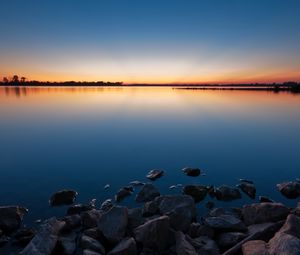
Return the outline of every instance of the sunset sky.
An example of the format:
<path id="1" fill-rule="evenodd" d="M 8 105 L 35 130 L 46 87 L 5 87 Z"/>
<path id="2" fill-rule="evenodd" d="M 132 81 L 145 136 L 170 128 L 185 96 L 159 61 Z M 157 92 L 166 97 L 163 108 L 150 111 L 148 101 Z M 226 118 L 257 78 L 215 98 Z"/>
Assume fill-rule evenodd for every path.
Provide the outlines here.
<path id="1" fill-rule="evenodd" d="M 122 81 L 126 83 L 201 83 L 276 82 L 291 80 L 300 81 L 300 0 L 294 0 L 179 0 L 63 0 L 0 0 L 0 77 L 16 74 L 32 79 L 47 81 L 63 81 L 67 80 L 86 81 Z"/>

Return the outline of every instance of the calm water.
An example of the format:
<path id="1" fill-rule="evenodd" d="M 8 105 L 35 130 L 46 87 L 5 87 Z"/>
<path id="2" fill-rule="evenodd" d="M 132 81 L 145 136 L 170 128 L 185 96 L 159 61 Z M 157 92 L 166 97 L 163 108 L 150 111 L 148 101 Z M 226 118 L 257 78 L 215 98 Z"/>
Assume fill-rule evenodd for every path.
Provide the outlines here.
<path id="1" fill-rule="evenodd" d="M 176 193 L 180 190 L 168 190 L 169 186 L 178 183 L 228 184 L 235 185 L 238 178 L 248 178 L 255 181 L 259 195 L 266 195 L 290 205 L 297 204 L 295 200 L 286 201 L 276 190 L 274 185 L 281 181 L 293 179 L 299 177 L 300 163 L 300 95 L 259 91 L 222 91 L 180 90 L 169 88 L 144 88 L 0 88 L 0 205 L 19 204 L 30 208 L 30 213 L 26 216 L 25 223 L 55 214 L 62 215 L 67 208 L 49 208 L 48 200 L 52 192 L 65 188 L 76 189 L 79 193 L 77 202 L 86 202 L 93 198 L 97 198 L 98 204 L 105 199 L 111 197 L 122 186 L 133 180 L 145 181 L 145 175 L 151 168 L 161 168 L 166 170 L 166 175 L 155 183 L 163 193 Z M 186 166 L 196 166 L 202 168 L 207 174 L 196 179 L 184 176 L 179 170 Z M 231 207 L 251 200 L 244 196 L 243 200 L 225 204 Z M 121 203 L 134 207 L 133 197 Z M 108 183 L 112 185 L 109 190 L 103 190 L 103 186 Z"/>

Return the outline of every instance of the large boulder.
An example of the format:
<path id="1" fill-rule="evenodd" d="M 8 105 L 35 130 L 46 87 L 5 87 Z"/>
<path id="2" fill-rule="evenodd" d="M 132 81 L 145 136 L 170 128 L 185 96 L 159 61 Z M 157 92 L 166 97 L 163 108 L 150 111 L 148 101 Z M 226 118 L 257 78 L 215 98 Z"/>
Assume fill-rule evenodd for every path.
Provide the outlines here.
<path id="1" fill-rule="evenodd" d="M 188 231 L 188 235 L 192 238 L 196 238 L 200 236 L 206 236 L 212 239 L 213 239 L 215 233 L 214 229 L 206 225 L 198 223 L 199 222 L 193 222 L 190 226 Z"/>
<path id="2" fill-rule="evenodd" d="M 110 210 L 113 206 L 112 200 L 111 199 L 106 199 L 101 205 L 100 207 L 100 211 L 106 212 Z"/>
<path id="3" fill-rule="evenodd" d="M 133 193 L 133 187 L 131 186 L 127 186 L 122 188 L 116 193 L 115 197 L 115 201 L 120 202 L 125 198 L 129 196 Z"/>
<path id="4" fill-rule="evenodd" d="M 188 176 L 195 177 L 196 177 L 200 175 L 201 174 L 201 170 L 198 168 L 186 167 L 181 170 Z"/>
<path id="5" fill-rule="evenodd" d="M 216 230 L 221 231 L 246 231 L 247 229 L 244 223 L 238 218 L 233 215 L 228 215 L 224 214 L 224 215 L 217 216 L 215 217 L 211 217 L 211 216 L 204 219 L 204 224 Z"/>
<path id="6" fill-rule="evenodd" d="M 192 245 L 186 238 L 186 236 L 181 232 L 179 231 L 175 233 L 176 245 L 176 254 L 185 255 L 197 255 L 197 253 L 195 249 Z"/>
<path id="7" fill-rule="evenodd" d="M 154 184 L 148 183 L 144 185 L 139 192 L 136 197 L 136 201 L 139 202 L 146 202 L 151 201 L 155 198 L 161 195 L 160 194 L 159 190 L 153 185 Z"/>
<path id="8" fill-rule="evenodd" d="M 78 194 L 76 191 L 72 190 L 62 190 L 53 194 L 50 199 L 49 202 L 51 206 L 55 206 L 68 205 L 73 204 Z"/>
<path id="9" fill-rule="evenodd" d="M 260 223 L 269 222 L 273 222 L 285 219 L 289 213 L 289 209 L 282 204 L 280 203 L 256 203 L 258 204 L 244 205 L 242 211 L 242 216 L 246 225 L 250 225 Z"/>
<path id="10" fill-rule="evenodd" d="M 300 253 L 300 239 L 292 235 L 279 231 L 269 242 L 269 251 L 271 255 L 299 255 Z"/>
<path id="11" fill-rule="evenodd" d="M 288 182 L 277 184 L 277 187 L 281 194 L 290 199 L 294 199 L 299 197 L 300 195 L 300 183 L 296 181 L 294 182 Z"/>
<path id="12" fill-rule="evenodd" d="M 70 206 L 67 211 L 67 215 L 69 215 L 80 214 L 80 213 L 94 209 L 94 206 L 87 204 L 77 204 Z"/>
<path id="13" fill-rule="evenodd" d="M 239 232 L 226 232 L 220 234 L 217 239 L 218 246 L 224 248 L 229 248 L 233 246 L 239 242 L 247 237 L 247 234 Z"/>
<path id="14" fill-rule="evenodd" d="M 260 240 L 252 240 L 247 242 L 242 245 L 242 249 L 243 255 L 270 255 L 269 251 L 268 253 L 268 248 L 266 243 L 264 241 Z"/>
<path id="15" fill-rule="evenodd" d="M 89 250 L 100 253 L 101 254 L 105 254 L 105 250 L 101 243 L 97 240 L 91 237 L 84 235 L 81 238 L 81 243 L 80 241 L 81 247 L 85 250 Z"/>
<path id="16" fill-rule="evenodd" d="M 51 218 L 42 224 L 41 224 L 39 229 L 37 233 L 27 246 L 26 246 L 20 254 L 23 255 L 51 255 L 53 252 L 57 244 L 58 238 L 58 236 L 65 224 L 65 222 L 57 220 L 56 218 Z"/>
<path id="17" fill-rule="evenodd" d="M 287 218 L 285 223 L 280 230 L 280 232 L 281 232 L 292 235 L 300 239 L 300 217 L 296 216 L 297 215 L 290 214 Z"/>
<path id="18" fill-rule="evenodd" d="M 133 209 L 128 209 L 128 227 L 131 231 L 132 230 L 140 225 L 144 224 L 145 220 L 145 219 L 142 214 L 142 209 L 140 208 L 131 208 Z"/>
<path id="19" fill-rule="evenodd" d="M 65 255 L 71 255 L 75 254 L 77 246 L 76 244 L 76 240 L 77 236 L 75 232 L 71 232 L 70 234 L 62 236 L 59 237 L 58 241 L 60 245 L 61 249 L 62 247 L 63 253 Z"/>
<path id="20" fill-rule="evenodd" d="M 241 194 L 239 190 L 240 189 L 235 188 L 225 185 L 221 185 L 220 187 L 216 188 L 215 193 L 216 198 L 221 201 L 230 201 L 234 200 L 239 199 L 241 198 Z"/>
<path id="21" fill-rule="evenodd" d="M 127 238 L 123 240 L 108 253 L 108 255 L 136 255 L 137 253 L 137 249 L 135 239 L 131 237 L 132 238 Z"/>
<path id="22" fill-rule="evenodd" d="M 118 206 L 114 206 L 107 212 L 102 215 L 100 219 L 98 224 L 98 228 L 103 235 L 107 240 L 109 242 L 115 244 L 121 241 L 125 235 L 126 230 L 128 222 L 128 209 L 125 207 Z"/>
<path id="23" fill-rule="evenodd" d="M 18 206 L 0 206 L 0 229 L 4 232 L 10 233 L 11 232 L 16 230 L 20 227 L 23 217 L 28 211 L 26 208 Z"/>
<path id="24" fill-rule="evenodd" d="M 183 188 L 183 194 L 184 194 L 188 195 L 192 197 L 196 203 L 201 201 L 205 198 L 207 194 L 207 190 L 206 186 L 198 185 L 188 185 Z"/>
<path id="25" fill-rule="evenodd" d="M 253 183 L 243 182 L 238 185 L 238 186 L 242 191 L 252 199 L 255 199 L 256 195 L 256 188 L 254 184 Z"/>
<path id="26" fill-rule="evenodd" d="M 218 255 L 220 254 L 219 249 L 214 240 L 213 240 L 206 236 L 201 236 L 195 239 L 188 238 L 188 235 L 187 237 L 189 241 L 193 246 L 196 250 L 197 254 L 202 255 Z"/>
<path id="27" fill-rule="evenodd" d="M 13 244 L 24 247 L 25 246 L 30 242 L 36 233 L 36 231 L 35 229 L 27 228 L 22 228 L 17 231 L 14 236 Z"/>
<path id="28" fill-rule="evenodd" d="M 170 226 L 169 217 L 167 216 L 162 216 L 151 220 L 150 220 L 144 224 L 136 228 L 134 231 L 135 238 L 137 242 L 142 243 L 143 247 L 156 249 L 160 251 L 164 250 L 164 249 L 168 244 L 168 243 L 170 236 Z"/>
<path id="29" fill-rule="evenodd" d="M 92 210 L 83 212 L 81 215 L 82 227 L 86 229 L 95 227 L 97 226 L 100 219 L 102 215 L 100 211 L 95 209 Z"/>
<path id="30" fill-rule="evenodd" d="M 163 176 L 164 175 L 164 171 L 162 170 L 156 169 L 152 169 L 154 170 L 150 170 L 146 176 L 149 179 L 153 181 Z"/>

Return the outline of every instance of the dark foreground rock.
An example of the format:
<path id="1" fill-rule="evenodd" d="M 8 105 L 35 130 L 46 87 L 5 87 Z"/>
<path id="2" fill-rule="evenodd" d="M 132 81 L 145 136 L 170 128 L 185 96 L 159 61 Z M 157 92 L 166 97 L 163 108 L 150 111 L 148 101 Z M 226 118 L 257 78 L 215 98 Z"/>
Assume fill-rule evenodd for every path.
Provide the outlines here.
<path id="1" fill-rule="evenodd" d="M 18 206 L 0 206 L 0 230 L 4 232 L 9 233 L 16 230 L 20 227 L 23 217 L 28 211 L 26 208 Z"/>
<path id="2" fill-rule="evenodd" d="M 300 183 L 296 181 L 294 182 L 287 182 L 279 184 L 277 184 L 277 187 L 281 194 L 290 199 L 294 199 L 300 197 Z"/>
<path id="3" fill-rule="evenodd" d="M 136 243 L 134 238 L 128 238 L 124 239 L 114 248 L 107 254 L 110 255 L 135 255 L 137 254 L 137 250 Z"/>
<path id="4" fill-rule="evenodd" d="M 206 186 L 198 185 L 188 185 L 183 188 L 183 193 L 192 197 L 197 204 L 199 202 L 206 198 L 207 193 L 207 189 Z"/>
<path id="5" fill-rule="evenodd" d="M 255 199 L 256 195 L 256 188 L 254 184 L 252 183 L 247 182 L 243 182 L 239 184 L 238 187 L 246 194 L 252 199 Z"/>
<path id="6" fill-rule="evenodd" d="M 152 184 L 150 183 L 147 184 L 145 184 L 138 193 L 136 197 L 136 201 L 139 202 L 144 202 L 151 201 L 155 198 L 161 195 L 160 194 L 159 190 Z"/>
<path id="7" fill-rule="evenodd" d="M 218 200 L 223 201 L 230 201 L 234 200 L 239 199 L 241 198 L 241 194 L 239 190 L 236 188 L 231 187 L 226 185 L 223 185 L 219 187 L 215 190 L 215 195 Z"/>
<path id="8" fill-rule="evenodd" d="M 62 190 L 57 192 L 52 195 L 49 201 L 50 205 L 53 206 L 69 205 L 74 203 L 75 199 L 78 194 L 76 191 L 72 190 Z"/>
<path id="9" fill-rule="evenodd" d="M 198 168 L 185 167 L 185 168 L 182 169 L 182 170 L 187 176 L 196 177 L 200 175 L 201 174 L 201 170 Z"/>

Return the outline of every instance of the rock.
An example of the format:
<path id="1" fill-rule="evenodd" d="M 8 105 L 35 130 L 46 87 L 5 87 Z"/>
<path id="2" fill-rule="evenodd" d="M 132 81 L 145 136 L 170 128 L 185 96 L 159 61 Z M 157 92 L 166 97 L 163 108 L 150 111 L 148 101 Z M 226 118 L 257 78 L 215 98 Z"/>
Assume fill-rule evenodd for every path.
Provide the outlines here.
<path id="1" fill-rule="evenodd" d="M 83 251 L 83 255 L 104 255 L 104 253 L 100 253 L 86 249 L 84 250 Z"/>
<path id="2" fill-rule="evenodd" d="M 142 216 L 145 217 L 150 217 L 154 215 L 159 213 L 159 210 L 158 205 L 156 201 L 148 201 L 150 202 L 146 202 L 143 207 L 142 212 Z"/>
<path id="3" fill-rule="evenodd" d="M 210 210 L 214 208 L 215 205 L 214 202 L 210 201 L 208 201 L 205 205 L 206 208 Z"/>
<path id="4" fill-rule="evenodd" d="M 110 184 L 106 184 L 104 187 L 105 190 L 110 188 Z"/>
<path id="5" fill-rule="evenodd" d="M 208 226 L 200 224 L 201 223 L 192 223 L 189 228 L 188 233 L 191 238 L 196 238 L 200 236 L 206 236 L 212 239 L 213 239 L 214 235 L 214 229 Z"/>
<path id="6" fill-rule="evenodd" d="M 271 255 L 299 255 L 300 253 L 300 239 L 291 235 L 287 234 L 283 232 L 278 232 L 269 242 L 269 251 Z"/>
<path id="7" fill-rule="evenodd" d="M 265 196 L 259 196 L 259 202 L 262 203 L 268 202 L 271 203 L 275 203 L 275 201 Z"/>
<path id="8" fill-rule="evenodd" d="M 212 198 L 216 197 L 215 196 L 215 187 L 212 185 L 210 185 L 206 187 L 208 195 Z"/>
<path id="9" fill-rule="evenodd" d="M 270 255 L 267 248 L 267 244 L 264 241 L 260 240 L 253 240 L 247 242 L 242 245 L 242 249 L 243 255 Z"/>
<path id="10" fill-rule="evenodd" d="M 249 205 L 244 205 L 242 211 L 242 216 L 246 225 L 250 225 L 260 223 L 269 222 L 273 222 L 285 219 L 289 212 L 289 209 L 280 203 L 259 203 L 255 204 Z"/>
<path id="11" fill-rule="evenodd" d="M 107 240 L 109 242 L 113 244 L 115 244 L 121 241 L 125 235 L 126 230 L 128 222 L 128 211 L 126 207 L 116 206 L 114 206 L 108 211 L 103 214 L 99 221 L 98 228 L 103 235 Z"/>
<path id="12" fill-rule="evenodd" d="M 129 185 L 136 186 L 142 186 L 146 184 L 143 182 L 137 181 L 133 181 L 129 183 L 131 184 Z"/>
<path id="13" fill-rule="evenodd" d="M 10 241 L 10 237 L 5 236 L 1 236 L 0 239 L 0 247 L 4 246 L 5 245 Z"/>
<path id="14" fill-rule="evenodd" d="M 146 202 L 151 201 L 155 198 L 161 195 L 158 189 L 152 184 L 148 183 L 149 184 L 145 184 L 138 193 L 136 197 L 136 201 L 139 202 Z"/>
<path id="15" fill-rule="evenodd" d="M 201 171 L 199 168 L 196 168 L 186 167 L 181 170 L 187 175 L 187 176 L 196 177 L 200 175 Z"/>
<path id="16" fill-rule="evenodd" d="M 204 219 L 204 224 L 216 230 L 225 231 L 246 231 L 247 229 L 244 223 L 238 218 L 232 215 L 219 215 L 221 216 L 213 217 L 208 217 Z"/>
<path id="17" fill-rule="evenodd" d="M 269 241 L 282 226 L 283 225 L 283 221 L 279 221 L 281 222 L 272 223 L 274 222 L 269 222 L 257 224 L 252 225 L 248 226 L 248 233 L 250 237 L 252 235 L 256 238 L 251 240 L 253 240 L 257 239 L 267 241 Z"/>
<path id="18" fill-rule="evenodd" d="M 225 233 L 222 233 L 218 236 L 217 241 L 219 247 L 225 248 L 229 248 L 233 246 L 242 240 L 247 237 L 247 234 L 239 232 L 229 232 Z"/>
<path id="19" fill-rule="evenodd" d="M 101 213 L 99 210 L 94 209 L 92 210 L 83 212 L 81 215 L 81 217 L 82 227 L 86 229 L 91 228 L 98 226 L 98 223 L 100 219 L 102 214 Z"/>
<path id="20" fill-rule="evenodd" d="M 0 229 L 5 233 L 10 233 L 16 230 L 20 227 L 23 217 L 28 211 L 26 208 L 17 206 L 0 206 Z"/>
<path id="21" fill-rule="evenodd" d="M 219 187 L 215 190 L 215 195 L 218 200 L 223 201 L 231 201 L 236 199 L 240 199 L 241 198 L 241 194 L 239 190 L 236 188 L 231 187 L 226 185 L 223 185 Z"/>
<path id="22" fill-rule="evenodd" d="M 243 183 L 244 182 L 245 183 L 254 184 L 254 182 L 250 180 L 246 179 L 239 179 L 239 181 Z"/>
<path id="23" fill-rule="evenodd" d="M 167 216 L 161 216 L 161 217 L 151 220 L 140 226 L 135 229 L 134 232 L 135 238 L 137 242 L 142 243 L 143 247 L 148 248 L 152 248 L 157 249 L 160 251 L 164 250 L 164 249 L 167 245 L 170 237 L 170 233 L 169 230 L 170 226 L 169 217 Z"/>
<path id="24" fill-rule="evenodd" d="M 100 210 L 106 212 L 112 208 L 113 206 L 112 200 L 110 199 L 105 200 L 102 204 L 101 203 Z"/>
<path id="25" fill-rule="evenodd" d="M 58 242 L 59 242 L 62 249 L 64 255 L 71 255 L 75 254 L 76 248 L 76 234 L 73 232 L 67 236 L 60 236 Z"/>
<path id="26" fill-rule="evenodd" d="M 300 183 L 298 182 L 284 182 L 286 183 L 277 184 L 277 187 L 281 194 L 290 199 L 294 199 L 299 197 L 300 195 Z"/>
<path id="27" fill-rule="evenodd" d="M 85 249 L 97 252 L 101 254 L 105 254 L 105 250 L 101 243 L 97 240 L 85 235 L 84 234 L 81 238 L 81 242 L 80 243 L 82 248 L 85 250 Z"/>
<path id="28" fill-rule="evenodd" d="M 184 195 L 168 195 L 162 196 L 156 198 L 154 202 L 157 203 L 159 210 L 160 215 L 169 215 L 170 224 L 174 230 L 177 230 L 185 232 L 188 230 L 191 223 L 196 217 L 196 209 L 194 201 L 190 196 Z"/>
<path id="29" fill-rule="evenodd" d="M 13 243 L 20 246 L 25 246 L 32 240 L 36 233 L 36 230 L 32 229 L 24 228 L 23 229 L 19 229 L 16 233 L 14 237 Z"/>
<path id="30" fill-rule="evenodd" d="M 119 202 L 123 200 L 125 198 L 131 195 L 133 191 L 132 187 L 124 187 L 120 189 L 115 196 L 115 201 Z"/>
<path id="31" fill-rule="evenodd" d="M 176 254 L 185 255 L 197 255 L 197 253 L 195 249 L 189 242 L 185 237 L 185 235 L 181 232 L 179 231 L 175 233 L 176 245 Z"/>
<path id="32" fill-rule="evenodd" d="M 154 169 L 150 171 L 149 172 L 146 176 L 147 178 L 153 181 L 163 176 L 164 175 L 164 171 L 162 170 Z"/>
<path id="33" fill-rule="evenodd" d="M 297 215 L 290 214 L 287 218 L 285 223 L 279 231 L 280 232 L 294 236 L 300 239 L 300 217 L 296 216 Z"/>
<path id="34" fill-rule="evenodd" d="M 128 209 L 128 227 L 131 231 L 132 230 L 145 222 L 144 218 L 142 216 L 142 209 L 140 208 L 135 208 L 131 209 Z"/>
<path id="35" fill-rule="evenodd" d="M 62 190 L 57 192 L 52 195 L 49 201 L 50 205 L 53 206 L 69 205 L 74 203 L 75 199 L 78 194 L 76 191 L 72 190 Z"/>
<path id="36" fill-rule="evenodd" d="M 300 217 L 300 201 L 297 205 L 297 207 L 291 210 L 291 214 L 292 213 Z"/>
<path id="37" fill-rule="evenodd" d="M 196 250 L 197 254 L 202 255 L 219 255 L 220 253 L 218 248 L 214 240 L 211 239 L 206 236 L 201 236 L 195 239 L 189 239 L 190 242 Z"/>
<path id="38" fill-rule="evenodd" d="M 136 243 L 134 239 L 132 238 L 127 238 L 123 240 L 115 247 L 107 254 L 109 255 L 136 255 L 137 253 Z"/>
<path id="39" fill-rule="evenodd" d="M 197 185 L 188 185 L 183 188 L 183 193 L 192 197 L 196 203 L 201 201 L 205 198 L 207 194 L 207 190 L 205 186 Z"/>
<path id="40" fill-rule="evenodd" d="M 89 204 L 90 205 L 82 204 L 75 204 L 77 205 L 73 205 L 69 207 L 67 211 L 67 215 L 69 215 L 80 214 L 80 213 L 94 209 L 94 206 L 93 206 Z"/>
<path id="41" fill-rule="evenodd" d="M 20 254 L 23 255 L 51 255 L 53 252 L 56 246 L 58 240 L 58 236 L 65 224 L 65 222 L 61 221 L 59 221 L 55 218 L 50 218 L 50 219 L 41 224 L 38 231 L 34 237 L 30 242 L 23 250 Z"/>
<path id="42" fill-rule="evenodd" d="M 80 227 L 81 225 L 81 219 L 80 215 L 76 214 L 68 216 L 67 216 L 63 218 L 63 221 L 65 221 L 65 225 L 63 229 L 63 231 L 70 231 Z"/>
<path id="43" fill-rule="evenodd" d="M 246 182 L 242 182 L 242 183 L 238 185 L 239 188 L 252 199 L 255 199 L 256 195 L 256 189 L 254 185 L 254 184 Z"/>
<path id="44" fill-rule="evenodd" d="M 93 238 L 94 239 L 95 239 L 104 243 L 104 240 L 102 235 L 98 228 L 89 228 L 91 229 L 87 229 L 83 231 L 83 235 L 85 235 Z"/>

